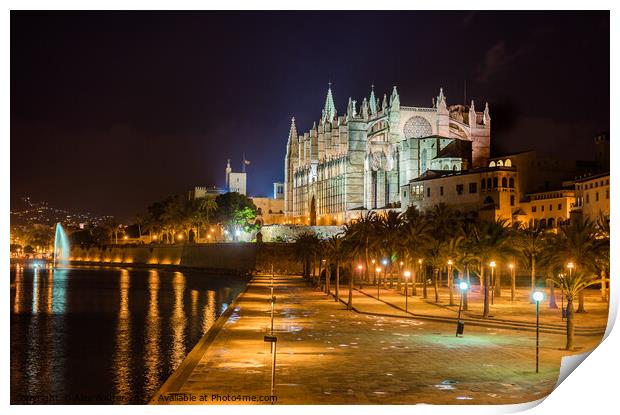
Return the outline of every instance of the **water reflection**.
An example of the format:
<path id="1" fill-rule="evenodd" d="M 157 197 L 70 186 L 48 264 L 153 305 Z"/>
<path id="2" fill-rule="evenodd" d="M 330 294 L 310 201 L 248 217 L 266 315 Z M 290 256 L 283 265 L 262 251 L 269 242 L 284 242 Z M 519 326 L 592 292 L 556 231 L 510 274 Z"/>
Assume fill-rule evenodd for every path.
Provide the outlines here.
<path id="1" fill-rule="evenodd" d="M 132 341 L 131 334 L 131 319 L 129 307 L 130 273 L 125 269 L 120 270 L 119 288 L 120 292 L 120 302 L 116 335 L 116 353 L 114 361 L 115 385 L 115 395 L 122 397 L 124 396 L 131 397 L 132 393 L 131 386 L 131 345 Z"/>
<path id="2" fill-rule="evenodd" d="M 159 273 L 156 269 L 149 271 L 149 278 L 148 282 L 149 288 L 149 299 L 145 330 L 145 354 L 144 395 L 149 396 L 153 394 L 159 385 L 160 375 L 160 349 L 159 345 L 160 331 L 160 321 L 158 301 L 159 289 Z"/>
<path id="3" fill-rule="evenodd" d="M 114 396 L 122 402 L 146 402 L 180 363 L 204 333 L 213 326 L 224 304 L 230 304 L 243 288 L 245 281 L 235 277 L 222 277 L 212 278 L 202 273 L 135 270 L 112 268 L 58 268 L 11 267 L 11 354 L 10 358 L 11 402 L 17 404 L 30 402 L 23 395 L 47 396 L 52 393 L 61 396 Z M 60 403 L 78 403 L 74 398 L 61 399 Z"/>
<path id="4" fill-rule="evenodd" d="M 185 276 L 180 272 L 175 272 L 173 277 L 174 305 L 170 323 L 173 335 L 172 352 L 170 358 L 170 364 L 173 369 L 176 369 L 183 359 L 185 355 L 185 341 L 184 343 L 186 319 L 184 309 L 183 297 L 185 288 Z"/>
<path id="5" fill-rule="evenodd" d="M 209 290 L 207 293 L 207 303 L 204 308 L 203 327 L 203 334 L 205 334 L 211 327 L 214 323 L 216 318 L 215 314 L 216 310 L 215 297 L 215 291 Z"/>

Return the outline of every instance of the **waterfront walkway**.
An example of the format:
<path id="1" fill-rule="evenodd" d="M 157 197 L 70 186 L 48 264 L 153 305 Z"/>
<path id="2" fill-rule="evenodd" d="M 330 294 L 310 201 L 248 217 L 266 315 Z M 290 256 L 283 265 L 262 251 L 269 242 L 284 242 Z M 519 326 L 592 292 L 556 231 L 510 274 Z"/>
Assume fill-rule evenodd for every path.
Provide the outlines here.
<path id="1" fill-rule="evenodd" d="M 551 392 L 557 380 L 565 339 L 563 335 L 542 333 L 540 373 L 535 373 L 535 335 L 532 331 L 467 325 L 464 338 L 455 338 L 455 323 L 414 318 L 363 293 L 355 291 L 354 304 L 361 312 L 347 311 L 346 306 L 307 284 L 301 277 L 275 277 L 274 292 L 276 298 L 274 333 L 277 337 L 276 404 L 368 404 L 381 403 L 404 404 L 457 404 L 461 403 L 490 404 L 518 403 L 540 399 Z M 185 399 L 196 399 L 191 403 L 202 404 L 259 403 L 270 394 L 271 366 L 270 346 L 263 339 L 270 326 L 270 277 L 255 277 L 241 296 L 187 357 L 181 366 L 153 397 L 152 403 L 186 403 Z M 577 354 L 597 346 L 601 336 L 589 335 L 576 337 Z"/>

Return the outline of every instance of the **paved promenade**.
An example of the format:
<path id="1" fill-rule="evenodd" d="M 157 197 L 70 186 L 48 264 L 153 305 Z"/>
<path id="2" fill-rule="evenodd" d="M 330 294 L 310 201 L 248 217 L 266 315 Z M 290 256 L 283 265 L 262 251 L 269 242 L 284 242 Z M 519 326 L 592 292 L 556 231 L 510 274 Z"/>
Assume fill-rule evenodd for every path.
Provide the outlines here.
<path id="1" fill-rule="evenodd" d="M 551 392 L 557 380 L 565 337 L 557 334 L 542 334 L 540 373 L 535 373 L 535 334 L 530 331 L 466 325 L 464 338 L 455 338 L 455 324 L 415 318 L 359 292 L 355 293 L 354 304 L 364 310 L 398 315 L 391 317 L 347 311 L 345 305 L 309 286 L 299 277 L 275 277 L 276 308 L 275 333 L 277 337 L 276 395 L 278 404 L 496 404 L 519 403 L 539 399 Z M 270 394 L 271 358 L 269 345 L 262 340 L 270 325 L 270 277 L 256 277 L 230 311 L 194 349 L 175 373 L 152 399 L 152 403 L 184 403 L 179 397 L 196 399 L 195 404 L 265 403 L 258 401 L 218 401 L 215 395 L 245 399 L 261 399 Z M 589 335 L 575 338 L 579 353 L 596 346 L 602 337 Z"/>

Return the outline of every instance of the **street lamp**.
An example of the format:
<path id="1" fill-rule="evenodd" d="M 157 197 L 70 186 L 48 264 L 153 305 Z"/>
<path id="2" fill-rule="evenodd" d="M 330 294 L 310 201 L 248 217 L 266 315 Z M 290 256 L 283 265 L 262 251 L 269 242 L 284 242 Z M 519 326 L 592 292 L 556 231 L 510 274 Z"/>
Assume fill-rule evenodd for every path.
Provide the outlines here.
<path id="1" fill-rule="evenodd" d="M 405 284 L 405 310 L 407 314 L 408 312 L 408 282 L 411 275 L 411 273 L 410 271 L 406 271 L 404 272 Z"/>
<path id="2" fill-rule="evenodd" d="M 378 273 L 380 276 L 381 270 L 381 269 L 382 268 L 379 267 L 375 268 L 375 277 Z M 379 299 L 379 284 L 377 280 L 377 299 Z"/>
<path id="3" fill-rule="evenodd" d="M 531 295 L 536 304 L 536 373 L 540 372 L 539 371 L 539 306 L 540 302 L 544 299 L 544 295 L 541 291 L 536 291 Z"/>
<path id="4" fill-rule="evenodd" d="M 491 268 L 491 282 L 490 280 L 491 286 L 491 303 L 493 306 L 494 302 L 494 290 L 495 286 L 494 275 L 494 269 L 496 265 L 496 263 L 495 261 L 491 261 L 489 264 Z"/>
<path id="5" fill-rule="evenodd" d="M 459 309 L 457 319 L 457 323 L 456 336 L 457 338 L 460 334 L 462 337 L 464 330 L 464 322 L 460 319 L 461 315 L 462 306 L 463 302 L 463 298 L 465 294 L 469 287 L 469 284 L 465 281 L 461 281 L 459 284 L 459 288 L 461 293 L 460 298 Z"/>

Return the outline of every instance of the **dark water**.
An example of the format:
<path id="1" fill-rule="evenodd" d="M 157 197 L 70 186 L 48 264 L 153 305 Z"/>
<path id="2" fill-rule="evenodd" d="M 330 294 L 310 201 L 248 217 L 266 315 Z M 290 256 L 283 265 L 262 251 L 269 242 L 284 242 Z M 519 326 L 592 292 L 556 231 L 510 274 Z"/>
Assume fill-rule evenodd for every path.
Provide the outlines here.
<path id="1" fill-rule="evenodd" d="M 58 270 L 49 268 L 11 267 L 11 331 L 10 335 L 11 403 L 145 403 L 181 362 L 189 351 L 244 288 L 245 280 L 239 277 L 212 276 L 200 273 L 110 268 L 77 268 Z"/>

